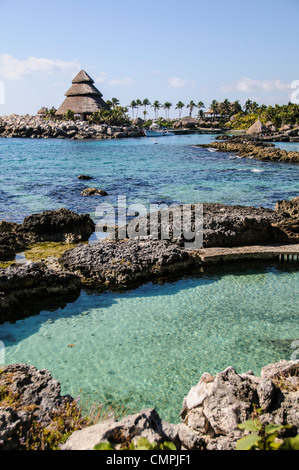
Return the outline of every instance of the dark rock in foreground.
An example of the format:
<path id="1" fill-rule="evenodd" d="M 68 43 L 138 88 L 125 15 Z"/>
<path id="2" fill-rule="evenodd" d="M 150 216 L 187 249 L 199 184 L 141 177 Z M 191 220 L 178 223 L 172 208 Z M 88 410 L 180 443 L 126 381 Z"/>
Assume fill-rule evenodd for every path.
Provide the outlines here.
<path id="1" fill-rule="evenodd" d="M 167 241 L 154 241 L 127 240 L 123 241 L 107 241 L 93 245 L 80 245 L 73 249 L 66 251 L 59 260 L 60 265 L 65 269 L 72 271 L 95 284 L 97 283 L 112 287 L 125 287 L 134 285 L 140 282 L 149 281 L 163 275 L 175 273 L 186 270 L 194 264 L 194 260 L 184 251 L 179 247 Z"/>
<path id="2" fill-rule="evenodd" d="M 57 298 L 64 296 L 80 291 L 81 285 L 80 278 L 74 274 L 66 271 L 60 271 L 51 269 L 41 263 L 29 263 L 25 265 L 13 266 L 6 269 L 0 269 L 0 322 L 6 321 L 15 317 L 17 311 L 24 307 L 24 302 L 32 300 L 42 300 L 46 303 L 50 299 L 54 297 Z"/>

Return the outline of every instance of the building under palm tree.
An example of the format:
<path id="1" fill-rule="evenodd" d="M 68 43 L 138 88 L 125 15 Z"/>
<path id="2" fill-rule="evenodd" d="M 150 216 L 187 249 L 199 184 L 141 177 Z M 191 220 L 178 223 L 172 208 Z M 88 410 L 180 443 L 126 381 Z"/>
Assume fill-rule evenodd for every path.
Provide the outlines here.
<path id="1" fill-rule="evenodd" d="M 102 94 L 94 85 L 93 79 L 83 70 L 81 70 L 72 81 L 72 86 L 65 94 L 66 98 L 55 114 L 60 115 L 64 115 L 69 109 L 76 115 L 80 115 L 81 119 L 85 120 L 87 116 L 102 109 L 111 109 L 102 98 Z"/>

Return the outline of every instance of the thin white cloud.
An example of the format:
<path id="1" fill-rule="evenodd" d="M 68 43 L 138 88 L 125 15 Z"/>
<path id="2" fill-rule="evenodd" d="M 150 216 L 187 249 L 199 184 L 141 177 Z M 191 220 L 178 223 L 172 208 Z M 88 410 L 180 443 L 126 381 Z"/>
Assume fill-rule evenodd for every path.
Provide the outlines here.
<path id="1" fill-rule="evenodd" d="M 185 80 L 177 77 L 172 77 L 168 79 L 168 81 L 169 85 L 174 88 L 181 88 L 187 85 L 189 83 Z"/>
<path id="2" fill-rule="evenodd" d="M 128 77 L 124 77 L 126 78 L 118 79 L 112 79 L 108 81 L 108 85 L 121 85 L 127 86 L 132 84 L 133 83 L 133 79 Z"/>
<path id="3" fill-rule="evenodd" d="M 161 75 L 162 72 L 159 70 L 152 70 L 151 74 L 152 72 L 152 75 Z"/>
<path id="4" fill-rule="evenodd" d="M 191 86 L 193 87 L 197 85 L 196 81 L 194 80 L 192 80 L 188 81 L 181 78 L 176 77 L 172 77 L 168 79 L 168 83 L 171 87 L 176 88 L 181 88 L 187 86 Z"/>
<path id="5" fill-rule="evenodd" d="M 14 80 L 21 79 L 36 72 L 44 72 L 50 74 L 57 72 L 68 74 L 74 73 L 80 70 L 81 66 L 77 61 L 69 61 L 53 60 L 45 58 L 28 57 L 27 59 L 21 60 L 17 59 L 11 55 L 7 54 L 2 54 L 0 57 L 0 74 L 3 78 Z"/>
<path id="6" fill-rule="evenodd" d="M 224 92 L 231 92 L 235 91 L 244 92 L 263 92 L 284 91 L 288 90 L 292 87 L 290 83 L 284 82 L 279 79 L 268 81 L 270 80 L 256 80 L 245 77 L 238 80 L 234 83 L 222 85 L 220 89 Z"/>
<path id="7" fill-rule="evenodd" d="M 106 81 L 108 77 L 108 76 L 105 72 L 101 72 L 99 76 L 95 79 L 95 83 L 102 83 Z"/>

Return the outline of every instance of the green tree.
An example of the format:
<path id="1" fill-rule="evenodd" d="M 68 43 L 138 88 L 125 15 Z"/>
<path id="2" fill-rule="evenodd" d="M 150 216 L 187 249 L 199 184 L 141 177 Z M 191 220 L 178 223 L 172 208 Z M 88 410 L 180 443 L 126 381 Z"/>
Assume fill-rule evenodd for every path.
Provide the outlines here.
<path id="1" fill-rule="evenodd" d="M 147 113 L 148 115 L 147 110 L 147 106 L 150 106 L 151 105 L 150 101 L 146 98 L 147 99 L 144 99 L 142 103 L 144 107 L 144 112 L 142 113 L 146 116 Z"/>
<path id="2" fill-rule="evenodd" d="M 138 118 L 139 107 L 143 106 L 142 105 L 142 101 L 139 99 L 137 99 L 136 102 L 136 110 L 137 108 L 136 118 Z"/>
<path id="3" fill-rule="evenodd" d="M 198 116 L 204 117 L 203 116 L 203 110 L 205 107 L 204 103 L 201 101 L 200 100 L 197 104 L 198 111 L 199 109 Z"/>
<path id="4" fill-rule="evenodd" d="M 135 100 L 132 100 L 129 106 L 127 107 L 131 108 L 132 112 L 132 118 L 134 121 L 134 110 L 135 110 L 137 105 Z"/>
<path id="5" fill-rule="evenodd" d="M 169 111 L 172 106 L 172 103 L 169 102 L 165 102 L 163 106 L 163 109 L 165 109 L 166 119 L 169 119 Z"/>
<path id="6" fill-rule="evenodd" d="M 120 104 L 119 100 L 116 98 L 112 98 L 111 101 L 111 107 L 114 108 L 117 106 L 121 105 Z"/>
<path id="7" fill-rule="evenodd" d="M 155 119 L 158 119 L 158 111 L 161 107 L 161 105 L 157 99 L 156 102 L 155 100 L 152 106 L 154 109 L 155 115 Z"/>
<path id="8" fill-rule="evenodd" d="M 180 101 L 176 104 L 176 108 L 174 108 L 179 110 L 179 119 L 181 118 L 182 110 L 185 106 L 185 104 L 181 101 Z"/>
<path id="9" fill-rule="evenodd" d="M 192 116 L 193 109 L 197 106 L 196 105 L 192 99 L 186 107 L 189 108 L 190 112 L 189 110 L 189 116 Z"/>

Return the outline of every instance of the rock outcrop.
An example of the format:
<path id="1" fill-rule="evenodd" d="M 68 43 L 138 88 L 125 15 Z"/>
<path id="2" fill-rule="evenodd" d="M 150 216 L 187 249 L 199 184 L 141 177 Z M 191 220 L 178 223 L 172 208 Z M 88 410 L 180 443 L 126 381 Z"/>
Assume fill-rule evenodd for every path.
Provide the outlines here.
<path id="1" fill-rule="evenodd" d="M 141 228 L 141 237 L 145 238 L 149 238 L 155 237 L 161 239 L 161 233 L 165 238 L 177 243 L 181 246 L 200 238 L 200 232 L 203 232 L 203 248 L 217 247 L 229 247 L 246 246 L 280 242 L 287 243 L 288 236 L 277 225 L 286 219 L 278 212 L 270 209 L 245 206 L 232 206 L 214 203 L 204 203 L 202 217 L 203 225 L 200 224 L 199 204 L 195 204 L 186 209 L 182 206 L 171 207 L 169 210 L 162 210 L 157 213 L 148 214 L 147 216 L 134 219 L 133 224 Z M 139 235 L 136 231 L 136 239 Z"/>
<path id="2" fill-rule="evenodd" d="M 26 312 L 26 304 L 32 302 L 36 304 L 39 301 L 44 301 L 44 306 L 48 303 L 59 303 L 59 297 L 65 297 L 80 293 L 81 283 L 80 278 L 73 273 L 63 270 L 51 269 L 42 263 L 37 263 L 29 262 L 24 265 L 19 265 L 11 266 L 5 269 L 0 269 L 0 323 L 17 317 L 22 316 L 24 309 Z M 30 309 L 32 315 L 37 308 L 37 313 L 40 309 L 36 305 Z"/>
<path id="3" fill-rule="evenodd" d="M 58 209 L 60 210 L 44 211 L 43 213 L 31 215 L 25 218 L 22 224 L 11 224 L 6 222 L 2 222 L 2 231 L 0 225 L 0 260 L 6 260 L 10 259 L 19 251 L 23 251 L 30 243 L 47 242 L 60 242 L 75 243 L 87 241 L 95 230 L 95 225 L 88 214 L 77 214 L 66 209 Z"/>
<path id="4" fill-rule="evenodd" d="M 28 440 L 28 436 L 34 422 L 42 429 L 50 429 L 52 423 L 50 418 L 56 415 L 61 415 L 62 407 L 68 403 L 72 403 L 73 399 L 69 396 L 61 397 L 61 387 L 58 381 L 53 378 L 48 370 L 38 370 L 32 366 L 23 364 L 1 366 L 0 371 L 0 450 L 21 450 L 23 441 Z"/>
<path id="5" fill-rule="evenodd" d="M 126 240 L 122 241 L 107 241 L 93 245 L 80 245 L 73 249 L 67 251 L 59 258 L 59 262 L 62 268 L 69 270 L 79 275 L 86 281 L 93 284 L 97 284 L 105 286 L 120 288 L 134 286 L 141 282 L 148 282 L 161 276 L 175 274 L 182 272 L 186 272 L 194 264 L 194 260 L 184 250 L 172 243 L 167 241 L 158 241 L 150 240 L 146 241 L 136 240 Z"/>
<path id="6" fill-rule="evenodd" d="M 222 138 L 209 144 L 202 144 L 198 147 L 207 148 L 213 148 L 223 152 L 235 153 L 242 157 L 251 157 L 267 161 L 291 163 L 298 164 L 299 162 L 299 152 L 293 151 L 289 151 L 276 147 L 272 144 L 265 143 L 265 139 L 264 137 L 260 140 L 255 140 L 247 136 L 220 136 Z M 270 139 L 268 140 L 275 141 L 274 139 Z"/>

